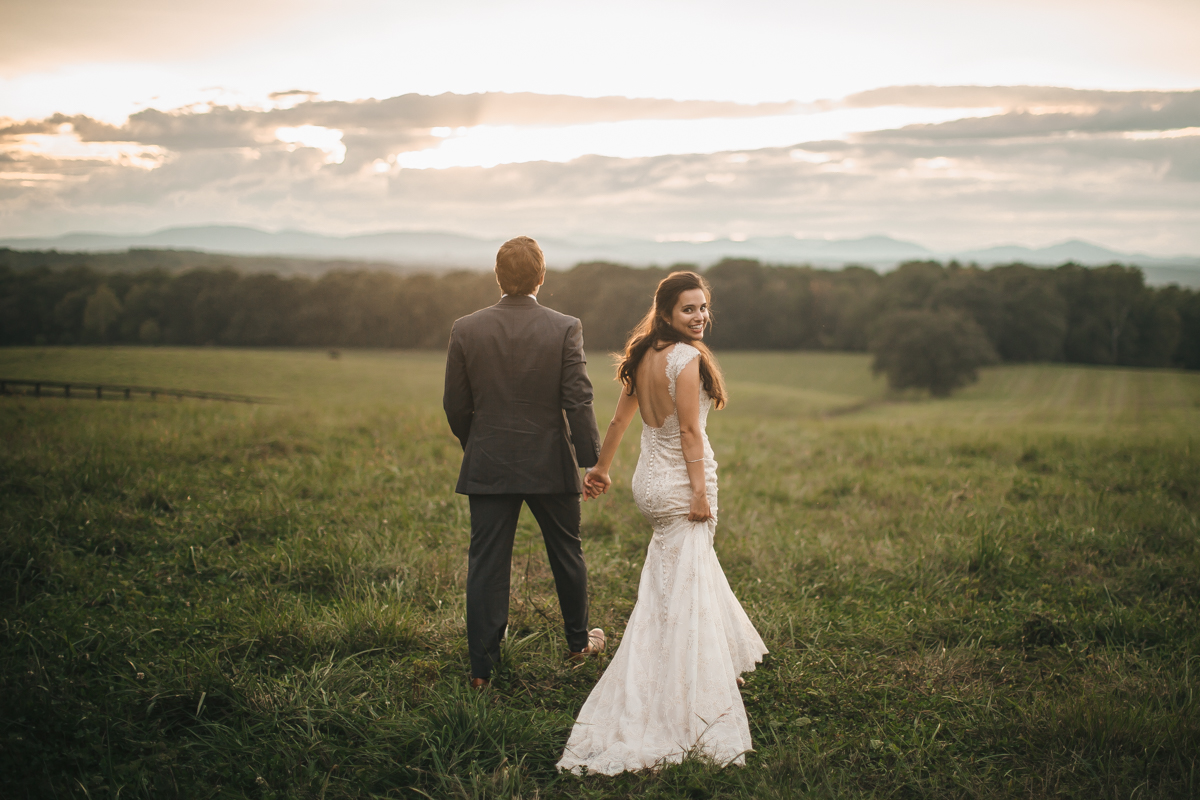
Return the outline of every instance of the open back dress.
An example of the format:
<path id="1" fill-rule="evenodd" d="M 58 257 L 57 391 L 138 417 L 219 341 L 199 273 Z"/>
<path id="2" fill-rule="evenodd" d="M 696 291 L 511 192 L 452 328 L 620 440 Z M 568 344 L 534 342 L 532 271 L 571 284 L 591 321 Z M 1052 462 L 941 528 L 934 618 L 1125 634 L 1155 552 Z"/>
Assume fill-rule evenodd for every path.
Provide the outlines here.
<path id="1" fill-rule="evenodd" d="M 707 496 L 714 517 L 704 522 L 689 522 L 691 488 L 682 447 L 677 407 L 659 428 L 643 423 L 640 457 L 631 483 L 635 502 L 654 527 L 639 585 L 638 596 L 619 648 L 580 711 L 558 769 L 612 775 L 679 762 L 691 752 L 724 764 L 743 764 L 752 744 L 747 717 L 736 681 L 741 673 L 751 671 L 768 651 L 727 582 L 713 546 L 717 522 L 717 466 L 705 429 L 712 398 L 700 387 L 700 414 Z M 685 366 L 701 354 L 694 346 L 677 342 L 665 361 L 671 401 L 676 398 L 676 381 Z"/>

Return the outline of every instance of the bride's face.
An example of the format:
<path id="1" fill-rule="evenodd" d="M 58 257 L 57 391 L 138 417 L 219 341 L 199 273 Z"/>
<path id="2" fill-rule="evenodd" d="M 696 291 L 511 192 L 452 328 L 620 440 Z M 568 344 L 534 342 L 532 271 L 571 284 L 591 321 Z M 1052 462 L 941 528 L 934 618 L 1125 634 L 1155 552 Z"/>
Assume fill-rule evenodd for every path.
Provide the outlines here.
<path id="1" fill-rule="evenodd" d="M 697 341 L 703 338 L 705 326 L 709 323 L 708 301 L 703 290 L 698 288 L 683 292 L 679 295 L 670 320 L 671 327 L 685 337 Z"/>

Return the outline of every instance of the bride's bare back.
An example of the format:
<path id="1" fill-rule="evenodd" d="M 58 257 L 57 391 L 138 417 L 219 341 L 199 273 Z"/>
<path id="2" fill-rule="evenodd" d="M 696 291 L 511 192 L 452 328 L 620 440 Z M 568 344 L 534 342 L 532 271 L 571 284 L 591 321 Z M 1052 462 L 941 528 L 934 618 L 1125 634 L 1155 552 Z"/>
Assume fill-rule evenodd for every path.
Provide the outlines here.
<path id="1" fill-rule="evenodd" d="M 658 429 L 676 410 L 676 406 L 670 394 L 666 368 L 668 355 L 674 348 L 673 344 L 661 350 L 648 349 L 637 368 L 636 381 L 636 394 L 640 415 L 645 424 Z"/>

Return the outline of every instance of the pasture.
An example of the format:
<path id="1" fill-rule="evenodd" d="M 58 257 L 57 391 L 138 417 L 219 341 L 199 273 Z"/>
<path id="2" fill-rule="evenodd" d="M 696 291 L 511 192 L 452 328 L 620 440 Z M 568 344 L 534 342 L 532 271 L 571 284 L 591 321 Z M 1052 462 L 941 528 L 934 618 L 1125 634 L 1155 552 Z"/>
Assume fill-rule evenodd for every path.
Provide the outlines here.
<path id="1" fill-rule="evenodd" d="M 273 396 L 278 404 L 251 406 L 194 401 L 0 398 L 0 768 L 7 797 L 502 798 L 1190 797 L 1200 794 L 1200 624 L 1200 373 L 1013 364 L 984 370 L 980 382 L 945 401 L 890 396 L 859 354 L 719 353 L 730 384 L 731 406 L 709 418 L 721 481 L 717 550 L 731 584 L 772 652 L 743 689 L 756 747 L 744 769 L 694 761 L 653 774 L 576 778 L 553 771 L 573 719 L 604 664 L 567 667 L 553 586 L 537 529 L 527 511 L 518 530 L 505 665 L 487 693 L 468 692 L 464 618 L 467 505 L 452 489 L 461 454 L 440 413 L 442 354 L 194 349 L 0 349 L 0 377 L 133 383 Z M 638 449 L 635 423 L 614 466 L 615 490 L 583 507 L 593 623 L 607 629 L 614 649 L 630 611 L 650 530 L 633 505 L 628 486 Z M 605 356 L 591 355 L 601 431 L 618 397 Z"/>

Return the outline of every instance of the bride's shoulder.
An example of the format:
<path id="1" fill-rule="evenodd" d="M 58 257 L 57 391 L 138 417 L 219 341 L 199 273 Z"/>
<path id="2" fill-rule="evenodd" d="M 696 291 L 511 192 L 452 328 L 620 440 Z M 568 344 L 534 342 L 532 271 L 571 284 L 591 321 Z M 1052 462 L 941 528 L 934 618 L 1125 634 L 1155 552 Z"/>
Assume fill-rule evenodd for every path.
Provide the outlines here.
<path id="1" fill-rule="evenodd" d="M 700 354 L 700 350 L 694 346 L 685 342 L 676 342 L 671 345 L 666 353 L 668 360 L 680 363 L 685 363 L 691 360 Z"/>
<path id="2" fill-rule="evenodd" d="M 668 376 L 673 382 L 698 355 L 700 351 L 692 345 L 682 342 L 676 342 L 666 353 L 666 363 Z"/>

